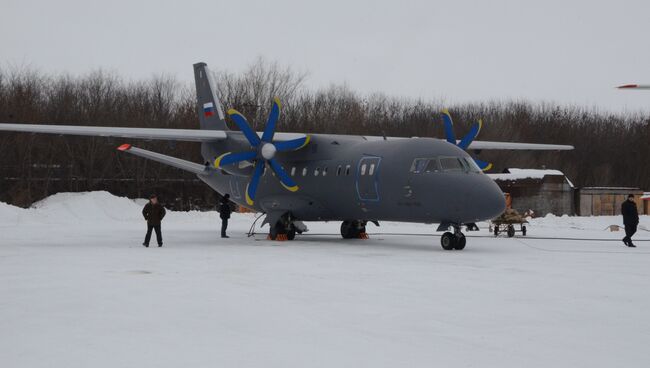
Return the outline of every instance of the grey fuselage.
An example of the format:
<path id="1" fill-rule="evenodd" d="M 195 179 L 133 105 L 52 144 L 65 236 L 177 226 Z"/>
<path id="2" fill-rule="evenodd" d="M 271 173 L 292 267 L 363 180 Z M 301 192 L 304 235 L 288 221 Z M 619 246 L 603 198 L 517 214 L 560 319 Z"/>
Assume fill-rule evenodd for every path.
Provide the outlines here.
<path id="1" fill-rule="evenodd" d="M 505 207 L 504 195 L 498 187 L 485 173 L 472 171 L 450 172 L 443 171 L 414 173 L 411 169 L 415 158 L 453 157 L 470 157 L 467 153 L 459 148 L 442 140 L 430 138 L 412 138 L 380 140 L 357 136 L 313 134 L 310 144 L 298 151 L 279 153 L 275 157 L 292 177 L 299 187 L 298 192 L 288 192 L 270 170 L 266 170 L 260 182 L 253 206 L 246 205 L 245 193 L 252 167 L 239 167 L 235 165 L 227 171 L 214 169 L 199 178 L 221 194 L 228 193 L 235 203 L 262 212 L 279 215 L 289 212 L 295 218 L 305 221 L 364 220 L 462 224 L 491 219 L 501 214 Z M 202 143 L 202 155 L 207 165 L 222 153 L 250 150 L 250 146 L 240 132 L 228 131 L 230 139 L 215 143 Z"/>

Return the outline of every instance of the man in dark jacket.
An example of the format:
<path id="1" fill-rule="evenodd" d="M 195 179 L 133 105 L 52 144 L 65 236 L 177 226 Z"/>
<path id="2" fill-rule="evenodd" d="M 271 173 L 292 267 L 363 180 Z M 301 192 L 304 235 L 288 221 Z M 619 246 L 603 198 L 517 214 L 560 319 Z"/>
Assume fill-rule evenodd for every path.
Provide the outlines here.
<path id="1" fill-rule="evenodd" d="M 637 230 L 637 226 L 639 222 L 638 210 L 635 202 L 633 194 L 629 194 L 627 200 L 622 204 L 621 208 L 621 212 L 625 228 L 626 235 L 623 239 L 624 244 L 629 247 L 636 247 L 633 243 L 631 238 Z"/>
<path id="2" fill-rule="evenodd" d="M 228 220 L 230 217 L 232 210 L 229 202 L 229 198 L 230 198 L 229 194 L 225 194 L 222 198 L 220 203 L 219 208 L 220 217 L 222 221 L 221 232 L 221 238 L 230 238 L 226 234 L 228 224 Z"/>
<path id="3" fill-rule="evenodd" d="M 161 222 L 165 215 L 166 211 L 164 207 L 159 203 L 156 194 L 151 195 L 149 203 L 147 203 L 143 209 L 142 213 L 144 217 L 147 222 L 147 231 L 143 245 L 143 246 L 148 247 L 150 241 L 152 230 L 155 230 L 158 246 L 162 247 L 163 243 L 161 231 Z"/>

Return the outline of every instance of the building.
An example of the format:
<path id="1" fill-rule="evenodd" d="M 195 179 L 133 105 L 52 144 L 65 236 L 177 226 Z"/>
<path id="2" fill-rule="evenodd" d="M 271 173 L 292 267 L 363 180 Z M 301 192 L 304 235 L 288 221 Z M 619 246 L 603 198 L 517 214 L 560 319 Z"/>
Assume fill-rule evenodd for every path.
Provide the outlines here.
<path id="1" fill-rule="evenodd" d="M 567 214 L 572 215 L 576 214 L 574 197 L 575 187 L 562 172 L 555 170 L 523 169 L 510 168 L 499 174 L 488 174 L 499 186 L 503 192 L 510 195 L 512 208 L 522 213 L 531 210 L 538 216 L 543 216 L 549 213 L 557 215 Z"/>

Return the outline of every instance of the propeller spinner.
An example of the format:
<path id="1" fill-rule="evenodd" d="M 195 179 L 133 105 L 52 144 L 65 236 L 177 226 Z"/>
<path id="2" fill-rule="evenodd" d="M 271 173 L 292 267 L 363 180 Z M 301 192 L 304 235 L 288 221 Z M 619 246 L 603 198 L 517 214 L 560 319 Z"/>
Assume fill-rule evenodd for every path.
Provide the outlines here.
<path id="1" fill-rule="evenodd" d="M 280 113 L 281 107 L 280 100 L 276 97 L 267 121 L 263 134 L 261 138 L 252 129 L 244 116 L 235 109 L 230 109 L 228 113 L 250 143 L 252 150 L 237 153 L 227 152 L 216 158 L 214 165 L 217 169 L 243 161 L 254 161 L 255 165 L 252 177 L 246 188 L 246 201 L 249 205 L 253 205 L 257 189 L 266 164 L 272 169 L 282 185 L 288 190 L 293 192 L 297 191 L 299 187 L 274 158 L 276 153 L 280 152 L 298 150 L 306 146 L 310 140 L 310 136 L 306 136 L 301 138 L 285 141 L 277 142 L 273 142 L 273 138 Z"/>
<path id="2" fill-rule="evenodd" d="M 482 119 L 473 124 L 469 132 L 459 141 L 457 141 L 453 130 L 453 121 L 449 112 L 447 109 L 442 109 L 442 116 L 444 125 L 446 140 L 464 150 L 466 150 L 472 142 L 478 135 L 482 127 Z M 487 171 L 492 168 L 492 164 L 473 157 L 474 160 L 482 171 Z"/>

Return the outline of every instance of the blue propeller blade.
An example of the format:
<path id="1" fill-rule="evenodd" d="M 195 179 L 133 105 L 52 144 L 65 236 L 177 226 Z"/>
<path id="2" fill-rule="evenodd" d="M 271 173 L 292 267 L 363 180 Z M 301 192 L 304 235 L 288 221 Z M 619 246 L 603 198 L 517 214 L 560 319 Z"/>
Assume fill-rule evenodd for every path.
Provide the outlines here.
<path id="1" fill-rule="evenodd" d="M 248 151 L 246 152 L 231 153 L 229 152 L 225 153 L 215 159 L 214 166 L 216 168 L 218 168 L 242 161 L 250 160 L 254 159 L 257 155 L 257 151 Z"/>
<path id="2" fill-rule="evenodd" d="M 294 192 L 298 190 L 299 188 L 295 182 L 291 178 L 281 166 L 274 158 L 268 161 L 272 169 L 273 170 L 283 186 L 289 191 Z"/>
<path id="3" fill-rule="evenodd" d="M 473 158 L 476 163 L 482 171 L 486 171 L 491 169 L 492 168 L 492 164 L 478 159 L 477 158 Z"/>
<path id="4" fill-rule="evenodd" d="M 451 143 L 455 145 L 457 144 L 455 135 L 453 129 L 453 121 L 449 112 L 446 108 L 442 110 L 442 115 L 445 131 L 446 138 L 447 142 Z"/>
<path id="5" fill-rule="evenodd" d="M 310 141 L 311 137 L 309 135 L 304 137 L 291 140 L 288 141 L 274 142 L 275 148 L 276 146 L 277 151 L 289 151 L 298 150 L 306 146 Z"/>
<path id="6" fill-rule="evenodd" d="M 273 105 L 266 124 L 264 132 L 262 137 L 262 141 L 267 142 L 271 142 L 273 138 L 275 131 L 277 122 L 279 118 L 280 113 L 281 105 L 279 98 L 275 96 Z"/>
<path id="7" fill-rule="evenodd" d="M 459 147 L 464 150 L 466 150 L 474 139 L 476 138 L 480 131 L 482 127 L 482 120 L 479 120 L 479 121 L 472 125 L 471 129 L 470 130 L 461 140 L 457 145 Z"/>
<path id="8" fill-rule="evenodd" d="M 252 130 L 245 117 L 235 109 L 229 109 L 228 113 L 236 124 L 246 137 L 251 145 L 251 146 L 256 147 L 261 143 L 260 139 L 258 135 Z"/>
<path id="9" fill-rule="evenodd" d="M 255 198 L 256 192 L 262 175 L 264 170 L 265 162 L 262 160 L 260 160 L 256 163 L 253 175 L 246 189 L 246 201 L 248 205 L 253 205 Z"/>

